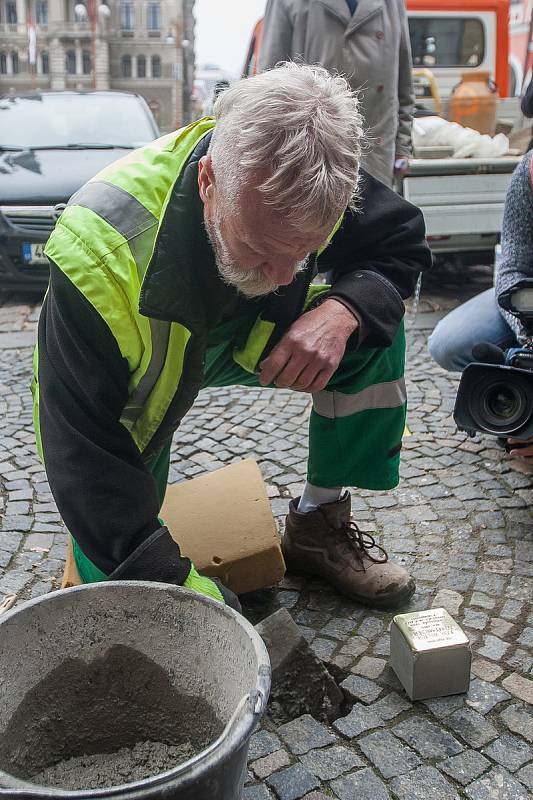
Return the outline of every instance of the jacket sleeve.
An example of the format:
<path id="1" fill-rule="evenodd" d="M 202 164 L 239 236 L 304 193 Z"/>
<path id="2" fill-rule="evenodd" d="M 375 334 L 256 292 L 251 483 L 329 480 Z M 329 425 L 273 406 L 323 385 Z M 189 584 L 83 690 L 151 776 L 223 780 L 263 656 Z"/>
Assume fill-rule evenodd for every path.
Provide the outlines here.
<path id="1" fill-rule="evenodd" d="M 130 434 L 119 420 L 128 395 L 129 368 L 108 326 L 88 301 L 53 262 L 50 266 L 50 283 L 39 320 L 38 349 L 39 427 L 44 461 L 52 493 L 65 523 L 86 556 L 108 576 L 118 568 L 117 577 L 136 578 L 135 570 L 127 568 L 135 559 L 135 552 L 146 551 L 147 541 L 167 553 L 166 563 L 153 570 L 151 579 L 181 583 L 190 572 L 190 561 L 182 558 L 178 548 L 158 519 L 159 499 L 154 479 L 145 466 Z M 174 565 L 169 576 L 169 561 Z M 126 561 L 126 569 L 119 569 Z"/>
<path id="2" fill-rule="evenodd" d="M 506 195 L 502 225 L 501 258 L 496 266 L 495 287 L 497 297 L 524 278 L 533 278 L 533 186 L 531 176 L 531 165 L 533 153 L 526 154 L 513 173 Z M 524 336 L 525 332 L 518 318 L 511 314 L 502 310 L 505 319 L 518 337 Z"/>
<path id="3" fill-rule="evenodd" d="M 412 129 L 415 98 L 412 79 L 412 61 L 410 41 L 407 17 L 404 0 L 399 0 L 399 18 L 401 26 L 401 34 L 399 55 L 398 90 L 398 123 L 395 153 L 400 156 L 410 156 L 412 151 Z"/>
<path id="4" fill-rule="evenodd" d="M 294 55 L 292 51 L 292 23 L 288 13 L 285 0 L 269 0 L 266 9 L 263 24 L 258 63 L 258 68 L 260 72 L 273 68 L 278 62 L 294 59 Z"/>
<path id="5" fill-rule="evenodd" d="M 405 311 L 403 300 L 413 293 L 420 272 L 428 270 L 432 267 L 432 255 L 425 239 L 425 227 L 422 212 L 362 169 L 357 212 L 347 211 L 342 225 L 318 260 L 319 271 L 332 270 L 332 286 L 329 296 L 339 298 L 352 308 L 361 323 L 356 340 L 349 342 L 349 347 L 357 346 L 380 347 L 391 345 Z"/>

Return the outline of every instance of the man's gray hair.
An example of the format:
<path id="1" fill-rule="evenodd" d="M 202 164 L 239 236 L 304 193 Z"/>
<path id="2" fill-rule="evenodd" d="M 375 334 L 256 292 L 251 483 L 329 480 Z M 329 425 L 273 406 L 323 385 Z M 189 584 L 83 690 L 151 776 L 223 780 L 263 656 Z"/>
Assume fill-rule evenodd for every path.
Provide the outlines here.
<path id="1" fill-rule="evenodd" d="M 331 74 L 323 68 L 287 62 L 256 76 L 240 80 L 220 95 L 213 110 L 217 121 L 210 149 L 215 177 L 221 191 L 232 204 L 237 200 L 239 190 L 252 178 L 266 203 L 296 226 L 310 228 L 334 223 L 347 206 L 353 207 L 356 199 L 363 130 L 357 97 L 343 77 Z"/>

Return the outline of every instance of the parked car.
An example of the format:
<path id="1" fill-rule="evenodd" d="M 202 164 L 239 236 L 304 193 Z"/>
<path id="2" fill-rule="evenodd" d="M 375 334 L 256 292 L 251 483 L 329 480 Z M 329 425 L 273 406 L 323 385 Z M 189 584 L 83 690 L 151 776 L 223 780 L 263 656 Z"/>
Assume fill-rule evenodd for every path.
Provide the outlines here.
<path id="1" fill-rule="evenodd" d="M 11 94 L 0 97 L 0 289 L 20 287 L 35 288 L 46 286 L 48 279 L 48 265 L 43 252 L 46 241 L 68 200 L 83 184 L 111 162 L 158 137 L 159 132 L 152 114 L 143 98 L 138 95 L 124 92 L 104 91 L 84 92 L 62 91 Z"/>

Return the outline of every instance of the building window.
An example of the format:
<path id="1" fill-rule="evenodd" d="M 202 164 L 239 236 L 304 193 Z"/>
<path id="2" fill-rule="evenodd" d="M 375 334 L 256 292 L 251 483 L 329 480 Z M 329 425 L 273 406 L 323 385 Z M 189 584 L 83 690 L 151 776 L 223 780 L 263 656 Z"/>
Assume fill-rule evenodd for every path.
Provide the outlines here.
<path id="1" fill-rule="evenodd" d="M 121 71 L 122 77 L 127 78 L 132 78 L 132 61 L 131 56 L 127 54 L 127 55 L 122 56 L 121 63 Z"/>
<path id="2" fill-rule="evenodd" d="M 76 75 L 76 55 L 74 50 L 68 50 L 66 53 L 66 70 L 67 74 L 72 75 Z"/>
<path id="3" fill-rule="evenodd" d="M 35 4 L 35 13 L 36 23 L 44 26 L 48 25 L 48 2 L 45 0 L 38 0 Z"/>
<path id="4" fill-rule="evenodd" d="M 11 53 L 12 71 L 13 74 L 18 74 L 20 70 L 19 60 L 19 56 L 17 51 L 12 51 Z"/>
<path id="5" fill-rule="evenodd" d="M 5 3 L 6 19 L 6 23 L 12 25 L 17 24 L 17 15 L 16 0 L 12 2 L 10 1 Z"/>
<path id="6" fill-rule="evenodd" d="M 139 55 L 137 58 L 137 77 L 142 78 L 146 78 L 146 57 L 143 55 Z"/>
<path id="7" fill-rule="evenodd" d="M 156 2 L 148 2 L 147 17 L 147 27 L 150 35 L 159 35 L 160 31 L 160 21 L 161 17 L 160 10 L 160 3 Z"/>
<path id="8" fill-rule="evenodd" d="M 121 29 L 124 31 L 134 31 L 134 11 L 133 2 L 121 2 L 120 13 Z"/>
<path id="9" fill-rule="evenodd" d="M 41 68 L 42 74 L 49 74 L 49 55 L 47 51 L 41 53 Z"/>
<path id="10" fill-rule="evenodd" d="M 154 55 L 151 60 L 152 70 L 152 78 L 161 78 L 162 71 L 161 68 L 161 59 L 159 55 Z"/>
<path id="11" fill-rule="evenodd" d="M 85 48 L 82 52 L 82 70 L 84 75 L 90 75 L 92 70 L 92 65 L 91 52 Z"/>
<path id="12" fill-rule="evenodd" d="M 0 74 L 7 74 L 7 57 L 5 52 L 0 52 Z"/>

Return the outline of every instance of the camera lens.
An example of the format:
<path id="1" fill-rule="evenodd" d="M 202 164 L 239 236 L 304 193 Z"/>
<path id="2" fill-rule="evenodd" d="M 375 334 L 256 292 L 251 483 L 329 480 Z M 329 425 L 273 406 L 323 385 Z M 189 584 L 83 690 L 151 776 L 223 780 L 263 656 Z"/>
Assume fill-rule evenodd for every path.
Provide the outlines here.
<path id="1" fill-rule="evenodd" d="M 522 397 L 515 387 L 511 386 L 500 385 L 487 392 L 485 399 L 486 407 L 489 415 L 495 419 L 499 420 L 503 423 L 512 421 L 520 412 L 522 408 Z"/>
<path id="2" fill-rule="evenodd" d="M 519 430 L 528 420 L 531 416 L 532 405 L 527 386 L 520 377 L 509 373 L 505 382 L 492 376 L 483 378 L 480 382 L 476 396 L 471 398 L 471 410 L 472 416 L 481 430 L 498 435 L 509 435 Z"/>

